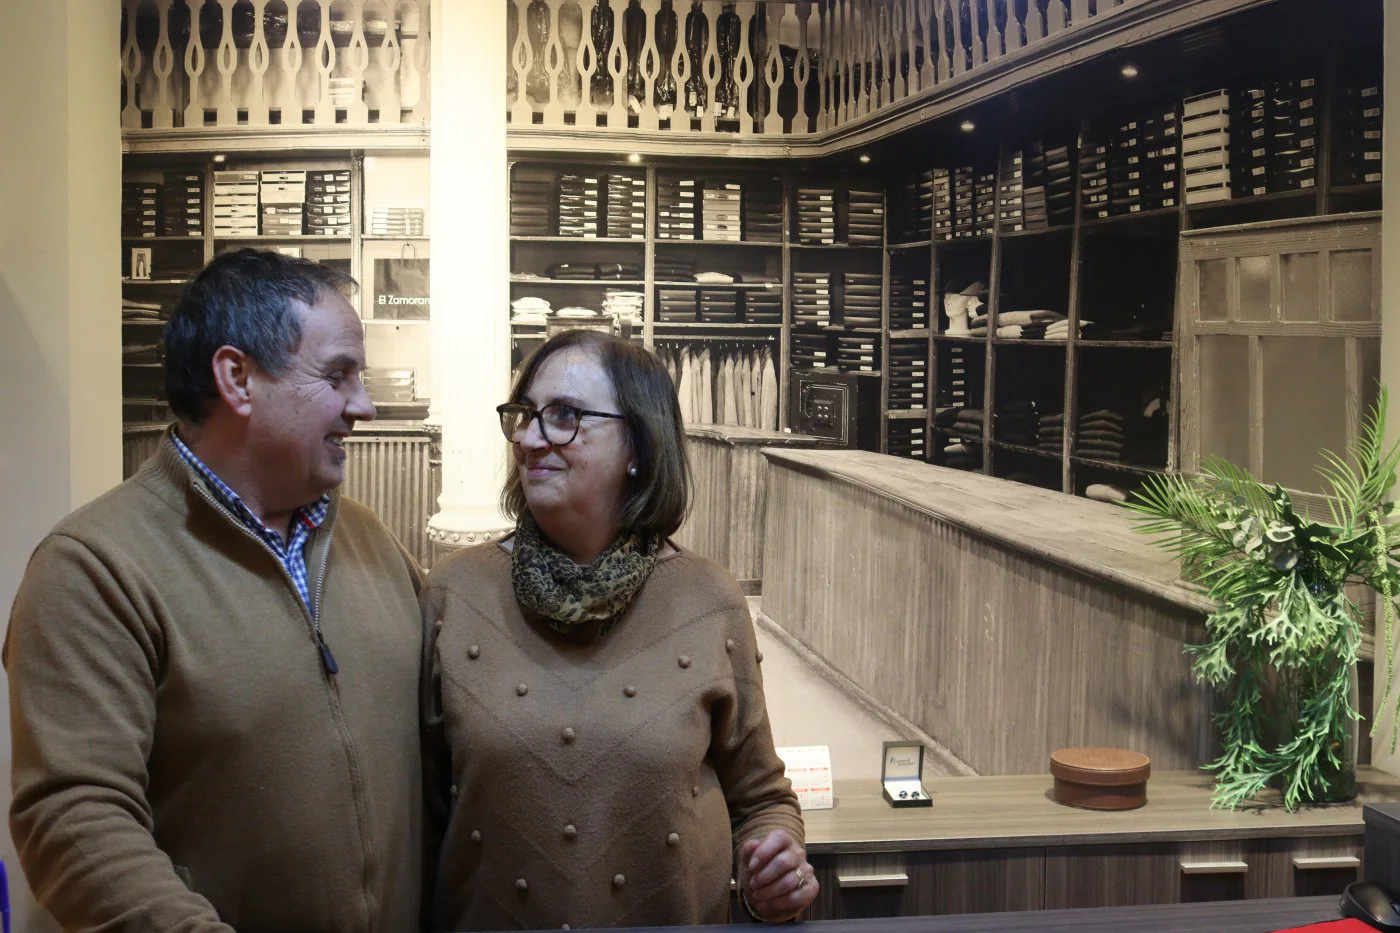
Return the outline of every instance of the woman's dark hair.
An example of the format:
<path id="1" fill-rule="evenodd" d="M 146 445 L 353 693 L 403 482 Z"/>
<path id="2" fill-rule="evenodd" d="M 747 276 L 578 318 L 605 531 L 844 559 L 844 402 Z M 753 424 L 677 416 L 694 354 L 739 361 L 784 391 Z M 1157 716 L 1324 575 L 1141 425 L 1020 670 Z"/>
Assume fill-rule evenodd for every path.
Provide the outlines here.
<path id="1" fill-rule="evenodd" d="M 284 371 L 301 340 L 301 313 L 295 305 L 313 306 L 328 293 L 349 294 L 357 286 L 353 277 L 329 266 L 271 251 L 245 248 L 223 253 L 208 264 L 180 294 L 164 328 L 165 350 L 164 370 L 167 400 L 176 418 L 195 425 L 205 418 L 210 400 L 218 396 L 211 365 L 215 352 L 225 344 L 243 351 L 262 369 L 276 375 Z"/>
<path id="2" fill-rule="evenodd" d="M 690 503 L 691 483 L 687 447 L 677 394 L 667 370 L 655 355 L 631 341 L 598 331 L 570 329 L 549 339 L 525 361 L 514 384 L 508 401 L 520 402 L 543 364 L 555 354 L 575 348 L 594 354 L 611 381 L 620 413 L 626 417 L 637 475 L 630 478 L 618 519 L 621 527 L 630 531 L 668 536 L 674 534 L 685 520 Z M 518 471 L 509 468 L 501 499 L 503 513 L 516 521 L 527 508 Z"/>

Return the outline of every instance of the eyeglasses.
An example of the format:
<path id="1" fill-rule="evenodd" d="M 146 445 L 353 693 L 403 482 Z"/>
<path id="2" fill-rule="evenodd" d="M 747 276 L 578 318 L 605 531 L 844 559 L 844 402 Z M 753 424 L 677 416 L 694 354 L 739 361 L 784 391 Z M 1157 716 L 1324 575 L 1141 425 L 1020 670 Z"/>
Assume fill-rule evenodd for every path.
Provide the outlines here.
<path id="1" fill-rule="evenodd" d="M 586 410 L 563 404 L 551 404 L 539 409 L 520 403 L 507 403 L 497 406 L 503 435 L 511 442 L 515 442 L 518 436 L 527 430 L 531 419 L 538 421 L 545 440 L 553 446 L 566 446 L 574 441 L 580 429 L 582 418 L 587 417 L 626 420 L 626 416 L 620 414 Z"/>

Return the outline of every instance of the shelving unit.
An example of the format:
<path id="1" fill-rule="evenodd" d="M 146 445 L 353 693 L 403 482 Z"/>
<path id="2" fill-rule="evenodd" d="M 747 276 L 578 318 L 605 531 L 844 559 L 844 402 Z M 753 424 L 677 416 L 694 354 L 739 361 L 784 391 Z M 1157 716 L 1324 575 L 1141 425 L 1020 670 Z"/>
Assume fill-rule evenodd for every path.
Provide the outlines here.
<path id="1" fill-rule="evenodd" d="M 428 386 L 428 345 L 426 319 L 380 316 L 374 304 L 374 260 L 399 256 L 398 245 L 424 260 L 428 258 L 428 235 L 387 236 L 365 234 L 368 202 L 407 197 L 402 179 L 392 177 L 387 195 L 378 197 L 368 176 L 391 175 L 395 167 L 410 166 L 426 179 L 427 152 L 386 156 L 368 155 L 362 150 L 319 150 L 310 154 L 275 151 L 246 151 L 226 159 L 205 153 L 127 153 L 123 166 L 123 183 L 152 185 L 167 183 L 169 176 L 198 177 L 200 208 L 189 222 L 200 230 L 197 234 L 121 236 L 124 299 L 160 306 L 160 320 L 123 318 L 124 346 L 158 344 L 165 313 L 196 271 L 223 250 L 238 247 L 299 248 L 304 257 L 337 265 L 362 283 L 350 299 L 366 326 L 367 351 L 372 365 L 416 369 L 420 388 Z M 214 179 L 216 171 L 336 171 L 350 174 L 349 235 L 322 235 L 316 233 L 232 236 L 214 232 Z M 159 369 L 162 364 L 124 364 L 124 372 L 131 374 L 123 393 L 125 423 L 163 422 L 169 419 L 160 381 L 136 377 Z M 132 249 L 150 249 L 152 278 L 131 278 Z M 412 194 L 413 205 L 427 205 L 426 190 Z"/>

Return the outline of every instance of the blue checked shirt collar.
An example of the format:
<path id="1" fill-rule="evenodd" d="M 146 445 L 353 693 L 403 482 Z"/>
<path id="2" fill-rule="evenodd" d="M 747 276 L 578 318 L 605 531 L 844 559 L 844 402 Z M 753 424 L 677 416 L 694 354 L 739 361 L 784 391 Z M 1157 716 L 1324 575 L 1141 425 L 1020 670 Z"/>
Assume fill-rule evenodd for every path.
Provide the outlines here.
<path id="1" fill-rule="evenodd" d="M 292 579 L 302 600 L 310 610 L 314 612 L 310 597 L 306 559 L 306 546 L 315 530 L 324 522 L 329 510 L 330 498 L 327 494 L 314 502 L 297 510 L 293 518 L 291 541 L 285 543 L 278 532 L 267 527 L 246 505 L 237 494 L 229 487 L 172 431 L 170 437 L 178 454 L 205 482 L 212 494 L 249 530 L 269 547 Z"/>

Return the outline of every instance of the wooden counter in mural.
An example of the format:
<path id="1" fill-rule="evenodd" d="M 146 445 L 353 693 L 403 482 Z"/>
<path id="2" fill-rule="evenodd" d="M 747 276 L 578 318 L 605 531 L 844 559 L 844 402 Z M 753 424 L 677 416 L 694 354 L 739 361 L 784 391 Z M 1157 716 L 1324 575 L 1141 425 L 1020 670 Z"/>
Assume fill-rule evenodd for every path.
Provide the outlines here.
<path id="1" fill-rule="evenodd" d="M 676 542 L 729 568 L 746 594 L 755 595 L 762 591 L 767 462 L 760 452 L 764 448 L 813 448 L 826 443 L 820 438 L 728 425 L 689 425 L 686 430 L 694 482 L 694 499 L 688 520 L 675 537 Z"/>
<path id="2" fill-rule="evenodd" d="M 438 444 L 433 432 L 419 422 L 377 421 L 359 425 L 345 443 L 347 454 L 346 479 L 341 492 L 372 508 L 423 567 L 431 566 L 432 554 L 426 534 L 428 521 L 435 512 L 441 483 L 436 451 Z M 128 477 L 154 452 L 165 430 L 165 425 L 129 425 L 123 428 L 123 477 Z"/>
<path id="3" fill-rule="evenodd" d="M 769 451 L 763 605 L 764 623 L 826 665 L 858 697 L 912 733 L 931 739 L 947 773 L 1032 774 L 1047 771 L 1050 751 L 1065 746 L 1106 745 L 1135 749 L 1152 756 L 1154 771 L 1189 770 L 1212 757 L 1209 691 L 1194 682 L 1183 646 L 1201 641 L 1209 601 L 1180 582 L 1175 564 L 1134 531 L 1121 508 L 983 476 L 860 451 Z"/>

